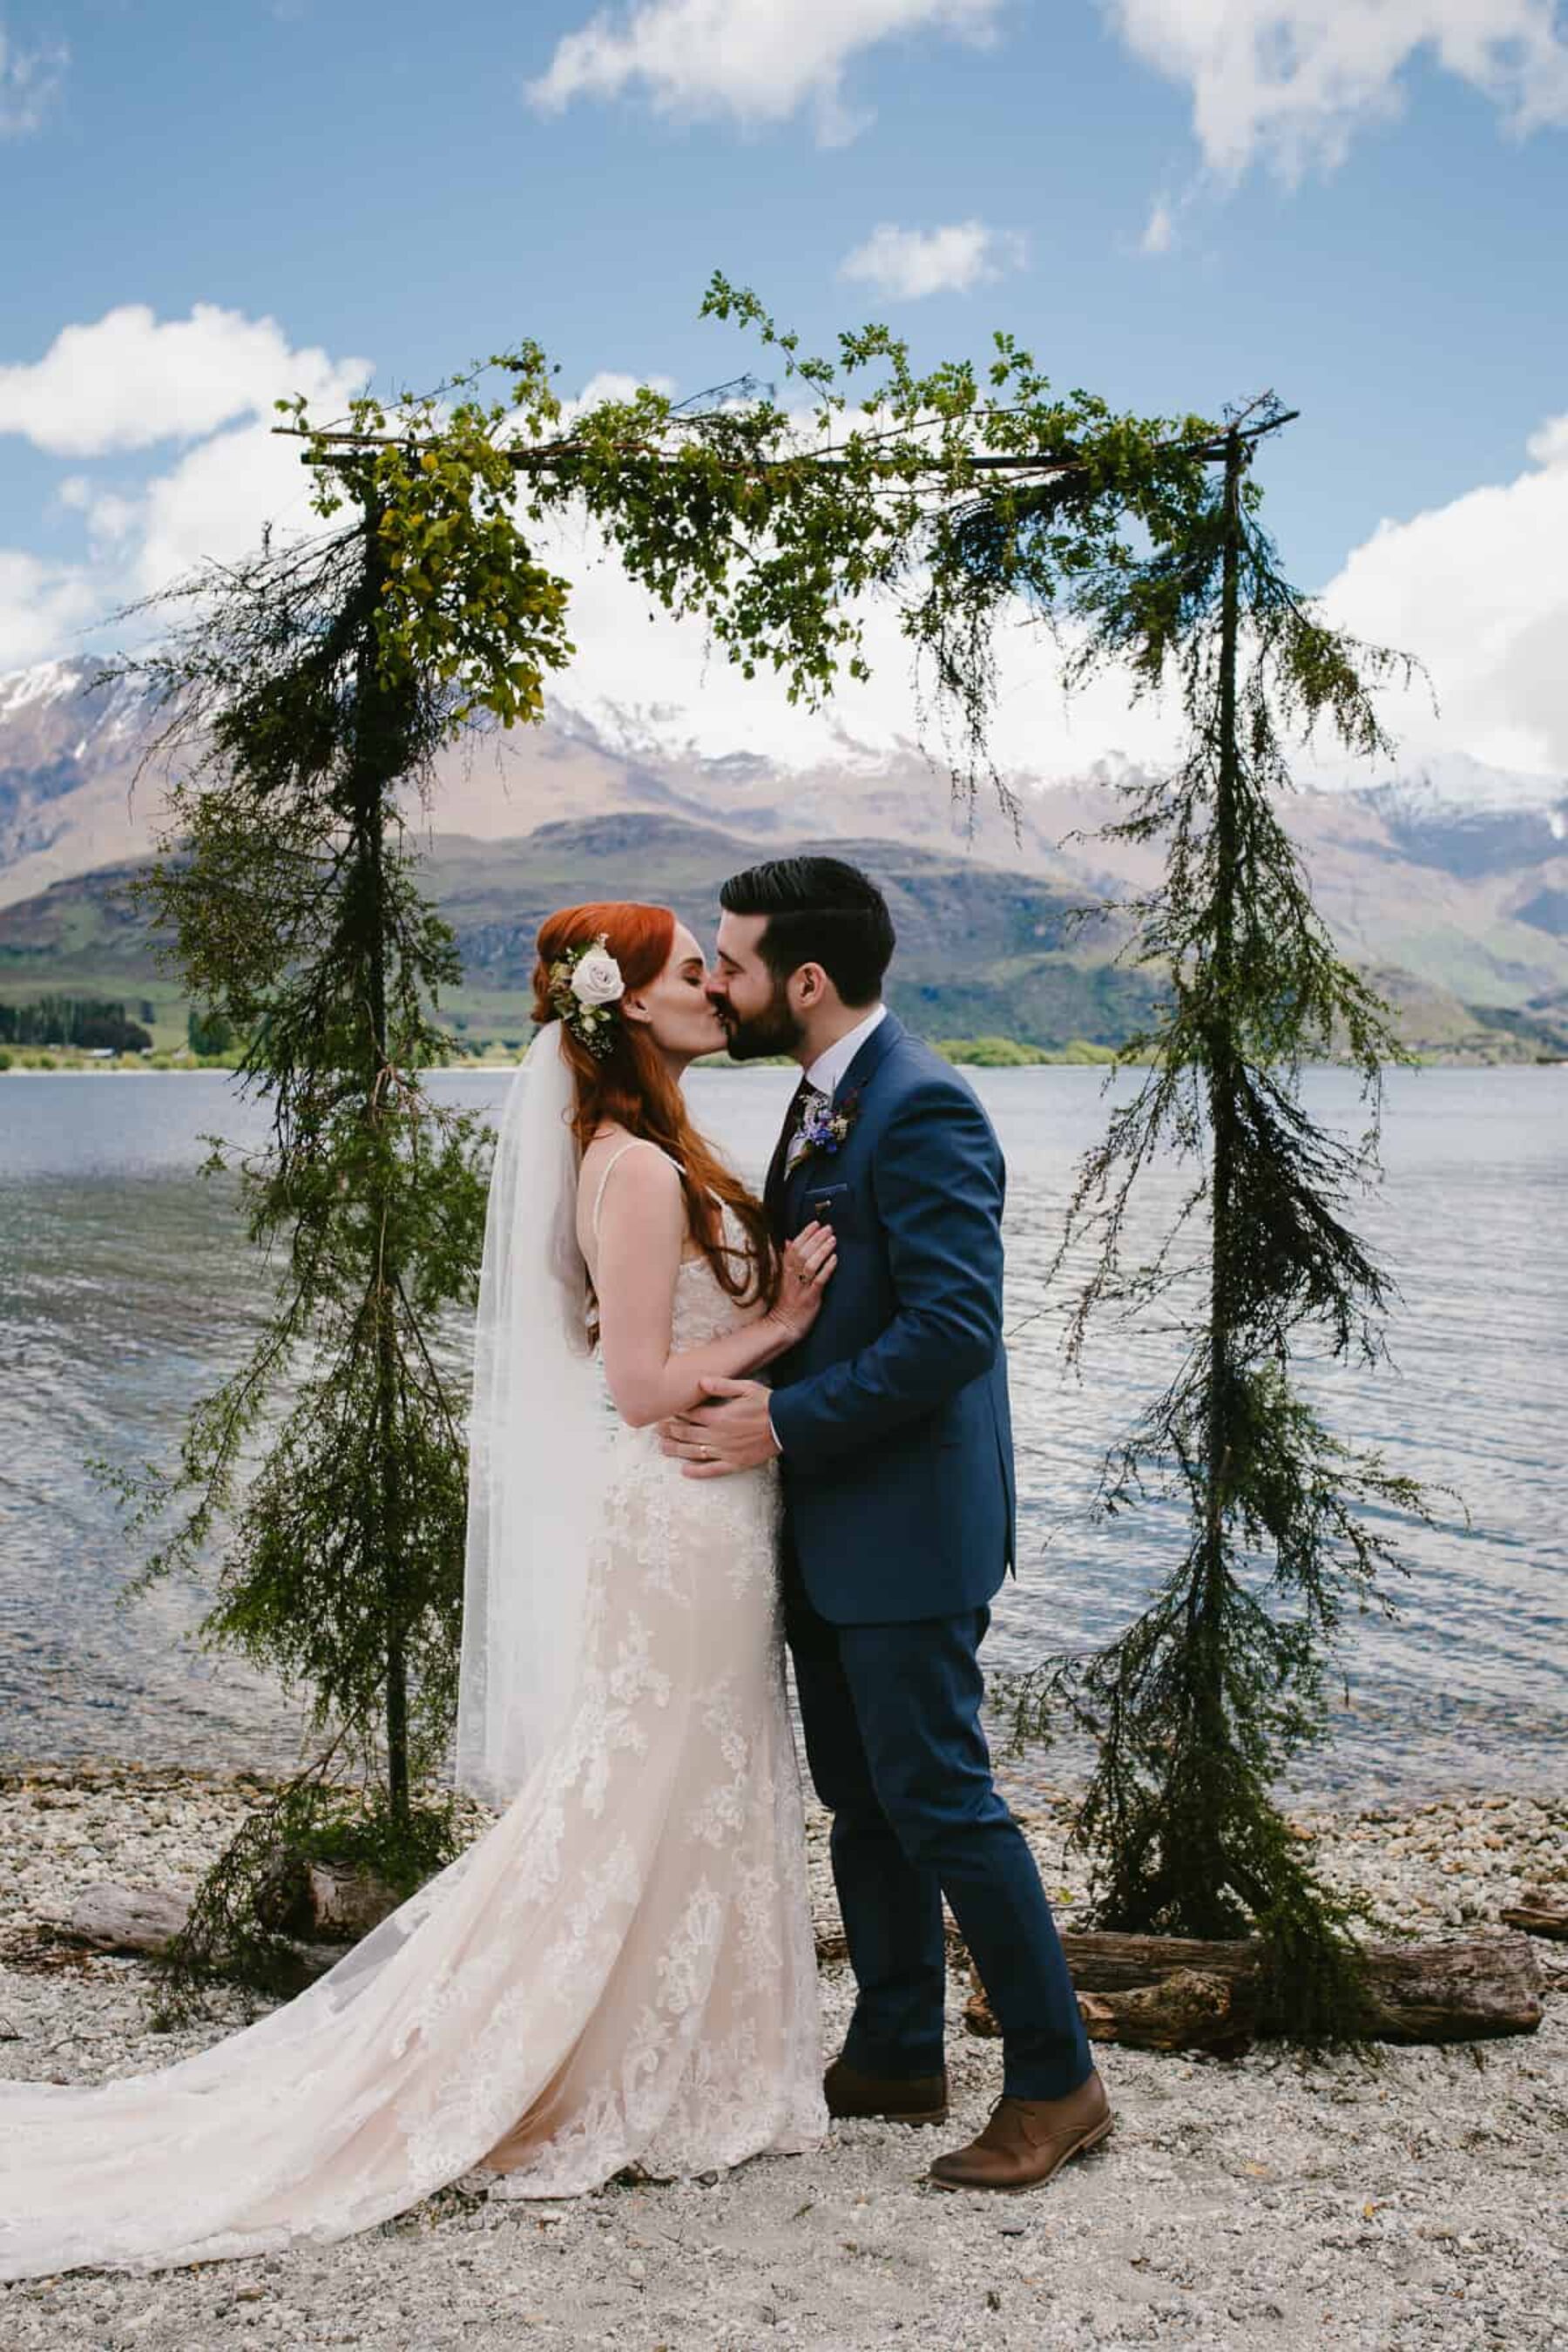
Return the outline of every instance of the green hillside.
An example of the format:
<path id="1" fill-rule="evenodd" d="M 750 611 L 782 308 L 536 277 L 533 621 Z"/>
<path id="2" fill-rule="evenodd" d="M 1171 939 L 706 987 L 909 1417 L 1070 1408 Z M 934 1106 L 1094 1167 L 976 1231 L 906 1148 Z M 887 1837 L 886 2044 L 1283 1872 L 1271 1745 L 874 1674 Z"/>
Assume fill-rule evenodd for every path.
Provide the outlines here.
<path id="1" fill-rule="evenodd" d="M 1075 925 L 1073 898 L 1038 876 L 879 840 L 808 843 L 866 866 L 885 887 L 900 940 L 889 999 L 910 1024 L 930 1038 L 1007 1038 L 1060 1052 L 1075 1040 L 1103 1046 L 1119 1044 L 1146 1019 L 1156 993 L 1151 977 L 1117 964 L 1118 929 L 1102 919 Z M 429 887 L 458 936 L 466 976 L 444 1009 L 468 1051 L 527 1039 L 534 933 L 552 908 L 595 898 L 638 898 L 671 903 L 702 939 L 712 938 L 721 881 L 758 855 L 756 846 L 722 830 L 650 813 L 627 813 L 546 825 L 520 839 L 494 842 L 437 835 L 426 851 Z M 64 990 L 121 999 L 151 1025 L 160 1046 L 184 1043 L 185 1005 L 125 894 L 135 867 L 121 865 L 58 883 L 39 896 L 0 909 L 0 996 L 13 1002 Z M 1385 967 L 1374 978 L 1399 1010 L 1404 1034 L 1417 1050 L 1443 1058 L 1527 1059 L 1568 1050 L 1568 1013 L 1544 1013 L 1522 1025 L 1467 1006 L 1442 988 Z"/>
<path id="2" fill-rule="evenodd" d="M 881 842 L 820 844 L 868 866 L 885 885 L 900 940 L 889 1000 L 911 1024 L 929 1036 L 997 1035 L 1059 1047 L 1075 1039 L 1113 1045 L 1148 1011 L 1153 992 L 1148 981 L 1112 968 L 1103 923 L 1074 936 L 1069 898 L 1035 877 Z M 655 815 L 629 814 L 545 826 L 519 841 L 494 843 L 437 835 L 426 855 L 429 886 L 460 941 L 466 979 L 445 1008 L 455 1030 L 470 1047 L 526 1037 L 534 938 L 542 918 L 555 907 L 594 898 L 641 898 L 673 904 L 702 938 L 712 938 L 721 880 L 756 857 L 756 846 L 722 832 Z M 14 1000 L 67 988 L 152 1003 L 160 1045 L 183 1036 L 184 1009 L 125 894 L 134 868 L 120 866 L 59 883 L 37 898 L 0 910 L 0 994 Z"/>
<path id="3" fill-rule="evenodd" d="M 880 841 L 801 844 L 847 857 L 874 872 L 886 891 L 900 941 L 889 993 L 895 1009 L 922 1034 L 936 1036 L 997 1034 L 1059 1047 L 1074 1038 L 1114 1044 L 1146 1013 L 1154 993 L 1147 980 L 1111 969 L 1106 925 L 1074 933 L 1071 898 L 1037 877 Z M 721 832 L 639 814 L 544 826 L 522 842 L 496 845 L 437 840 L 430 861 L 440 901 L 461 942 L 467 984 L 451 1007 L 455 1014 L 483 1021 L 501 1000 L 526 1001 L 536 927 L 552 908 L 595 898 L 642 898 L 670 903 L 705 940 L 713 934 L 721 882 L 757 856 L 754 846 Z"/>

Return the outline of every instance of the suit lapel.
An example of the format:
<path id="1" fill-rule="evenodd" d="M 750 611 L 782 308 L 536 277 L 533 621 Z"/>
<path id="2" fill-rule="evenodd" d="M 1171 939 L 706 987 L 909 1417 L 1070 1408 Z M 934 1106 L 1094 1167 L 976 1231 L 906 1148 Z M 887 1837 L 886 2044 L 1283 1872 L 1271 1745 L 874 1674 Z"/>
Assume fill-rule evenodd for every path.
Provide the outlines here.
<path id="1" fill-rule="evenodd" d="M 836 1087 L 833 1101 L 840 1106 L 852 1095 L 865 1095 L 890 1049 L 905 1034 L 903 1026 L 889 1011 L 861 1046 Z M 778 1188 L 778 1211 L 773 1219 L 775 1226 L 789 1219 L 792 1202 L 804 1176 L 814 1171 L 820 1182 L 824 1169 L 835 1166 L 836 1160 L 809 1153 L 796 1162 L 795 1168 L 781 1177 Z M 788 1127 L 780 1145 L 781 1155 L 787 1150 Z M 843 1148 L 847 1152 L 853 1148 L 854 1129 Z"/>

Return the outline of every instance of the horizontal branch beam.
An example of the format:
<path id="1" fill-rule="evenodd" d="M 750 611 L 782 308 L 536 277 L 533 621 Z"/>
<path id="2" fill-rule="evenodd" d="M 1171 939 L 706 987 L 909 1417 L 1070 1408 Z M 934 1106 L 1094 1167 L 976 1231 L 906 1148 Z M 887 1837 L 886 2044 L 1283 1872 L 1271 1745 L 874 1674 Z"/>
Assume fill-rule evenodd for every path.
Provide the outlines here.
<path id="1" fill-rule="evenodd" d="M 405 449 L 410 455 L 438 446 L 438 443 L 393 436 L 358 435 L 349 432 L 313 432 L 302 427 L 273 427 L 274 436 L 309 440 L 315 447 L 301 453 L 301 464 L 346 462 L 353 453 L 380 448 Z M 1015 455 L 967 453 L 970 471 L 1059 474 L 1088 469 L 1083 457 L 1044 451 Z M 581 443 L 556 443 L 539 450 L 514 450 L 502 453 L 518 472 L 568 470 L 574 459 L 585 454 Z M 800 456 L 755 460 L 757 470 L 767 471 L 793 468 L 835 474 L 851 469 L 845 458 L 803 452 Z M 1191 444 L 1173 442 L 1160 447 L 1206 462 L 1223 464 L 1230 434 L 1219 434 Z M 1235 438 L 1251 444 L 1297 420 L 1301 412 L 1289 411 L 1241 431 Z M 909 474 L 935 473 L 946 470 L 937 460 L 901 468 Z M 342 448 L 343 459 L 318 458 L 314 450 Z M 647 444 L 637 444 L 636 454 L 651 455 Z"/>

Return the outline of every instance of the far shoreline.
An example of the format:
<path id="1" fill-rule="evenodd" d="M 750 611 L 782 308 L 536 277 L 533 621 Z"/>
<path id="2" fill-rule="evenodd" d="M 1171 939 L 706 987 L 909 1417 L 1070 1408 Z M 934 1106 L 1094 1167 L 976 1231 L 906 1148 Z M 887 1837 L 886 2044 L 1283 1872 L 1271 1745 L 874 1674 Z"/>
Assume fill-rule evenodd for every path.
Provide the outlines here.
<path id="1" fill-rule="evenodd" d="M 0 1081 L 8 1078 L 97 1078 L 124 1076 L 238 1076 L 237 1066 L 226 1063 L 163 1064 L 127 1060 L 114 1063 L 60 1065 L 48 1068 L 15 1062 L 0 1067 Z M 1568 1056 L 1552 1055 L 1492 1057 L 1419 1055 L 1407 1064 L 1392 1064 L 1388 1069 L 1458 1071 L 1522 1071 L 1568 1068 Z M 1103 1074 L 1116 1066 L 1113 1060 L 1045 1053 L 1017 1062 L 946 1056 L 956 1067 L 1016 1074 L 1039 1069 L 1078 1069 Z M 509 1075 L 521 1066 L 522 1055 L 510 1060 L 476 1060 L 426 1066 L 422 1076 L 458 1076 Z M 714 1058 L 693 1065 L 697 1070 L 737 1072 L 785 1066 L 769 1061 L 740 1064 Z M 1351 1066 L 1341 1062 L 1311 1061 L 1301 1066 L 1310 1070 L 1344 1070 Z M 1144 1060 L 1121 1066 L 1139 1070 L 1152 1066 Z"/>

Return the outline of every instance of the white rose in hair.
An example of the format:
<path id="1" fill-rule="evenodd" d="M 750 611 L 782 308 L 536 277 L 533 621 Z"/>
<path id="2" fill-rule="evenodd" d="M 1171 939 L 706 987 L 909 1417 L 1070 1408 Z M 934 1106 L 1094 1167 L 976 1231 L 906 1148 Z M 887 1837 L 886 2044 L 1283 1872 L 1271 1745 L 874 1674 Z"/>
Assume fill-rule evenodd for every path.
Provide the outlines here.
<path id="1" fill-rule="evenodd" d="M 617 961 L 605 950 L 593 950 L 583 957 L 574 970 L 571 982 L 572 992 L 584 1005 L 600 1005 L 616 1003 L 624 993 L 625 984 Z"/>

